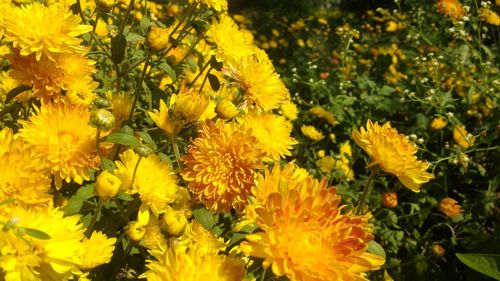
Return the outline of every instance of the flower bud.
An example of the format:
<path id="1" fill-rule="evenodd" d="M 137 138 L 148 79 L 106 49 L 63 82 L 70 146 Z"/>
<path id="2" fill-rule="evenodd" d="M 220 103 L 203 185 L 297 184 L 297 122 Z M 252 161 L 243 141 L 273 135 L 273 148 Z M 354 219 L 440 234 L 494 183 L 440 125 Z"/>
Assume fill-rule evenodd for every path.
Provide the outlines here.
<path id="1" fill-rule="evenodd" d="M 384 207 L 392 209 L 393 208 L 397 207 L 398 203 L 397 198 L 397 193 L 387 192 L 382 194 L 382 204 Z"/>
<path id="2" fill-rule="evenodd" d="M 219 102 L 216 108 L 216 110 L 220 117 L 224 118 L 225 119 L 230 119 L 234 117 L 239 113 L 238 109 L 231 101 L 227 100 L 222 100 L 224 101 Z"/>
<path id="3" fill-rule="evenodd" d="M 135 148 L 135 152 L 141 157 L 147 158 L 147 157 L 153 153 L 154 153 L 154 151 L 149 145 L 145 144 L 142 144 Z"/>
<path id="4" fill-rule="evenodd" d="M 169 35 L 170 35 L 168 30 L 164 28 L 154 26 L 148 31 L 146 42 L 149 47 L 157 51 L 161 51 L 167 48 L 167 47 L 169 43 Z"/>
<path id="5" fill-rule="evenodd" d="M 440 130 L 444 128 L 447 124 L 447 121 L 441 118 L 438 117 L 433 119 L 430 125 L 432 130 Z"/>
<path id="6" fill-rule="evenodd" d="M 439 205 L 439 208 L 441 212 L 442 212 L 449 217 L 456 217 L 460 215 L 463 211 L 463 210 L 456 200 L 455 200 L 451 198 L 447 197 L 443 199 L 442 199 Z"/>
<path id="7" fill-rule="evenodd" d="M 444 248 L 440 245 L 436 243 L 432 246 L 432 250 L 436 256 L 440 257 L 444 256 L 445 252 L 446 252 Z"/>
<path id="8" fill-rule="evenodd" d="M 106 109 L 111 108 L 112 104 L 111 103 L 108 99 L 100 97 L 94 99 L 93 104 L 99 109 L 104 108 L 102 109 Z"/>
<path id="9" fill-rule="evenodd" d="M 105 130 L 109 130 L 113 128 L 114 128 L 116 121 L 115 122 L 115 117 L 110 111 L 101 108 L 101 109 L 94 110 L 91 114 L 91 118 L 90 120 L 92 125 L 100 129 Z"/>
<path id="10" fill-rule="evenodd" d="M 100 10 L 105 12 L 110 11 L 113 7 L 115 3 L 115 1 L 113 0 L 97 0 L 97 6 L 98 6 Z"/>
<path id="11" fill-rule="evenodd" d="M 173 236 L 177 236 L 182 233 L 182 232 L 187 224 L 187 220 L 182 211 L 178 211 L 171 208 L 167 208 L 169 209 L 164 213 L 163 218 L 163 222 L 165 223 L 166 229 L 169 234 Z"/>
<path id="12" fill-rule="evenodd" d="M 141 240 L 145 234 L 146 230 L 145 226 L 140 223 L 137 221 L 133 221 L 129 223 L 128 228 L 126 232 L 129 239 L 135 242 L 137 242 Z"/>
<path id="13" fill-rule="evenodd" d="M 111 173 L 107 171 L 103 171 L 97 178 L 95 183 L 95 187 L 96 191 L 101 198 L 112 198 L 116 196 L 120 190 L 122 186 L 122 182 L 121 181 L 118 177 Z"/>

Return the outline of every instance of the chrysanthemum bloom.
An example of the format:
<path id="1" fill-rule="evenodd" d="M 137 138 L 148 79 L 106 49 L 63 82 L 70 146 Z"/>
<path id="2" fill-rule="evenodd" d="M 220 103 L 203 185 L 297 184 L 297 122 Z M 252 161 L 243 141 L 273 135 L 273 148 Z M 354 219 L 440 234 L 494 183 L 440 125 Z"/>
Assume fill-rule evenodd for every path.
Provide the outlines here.
<path id="1" fill-rule="evenodd" d="M 207 32 L 208 39 L 217 46 L 216 53 L 219 59 L 224 61 L 231 60 L 236 60 L 251 55 L 253 52 L 250 39 L 239 29 L 237 25 L 230 16 L 226 14 L 221 14 L 219 21 L 214 20 L 214 21 Z"/>
<path id="2" fill-rule="evenodd" d="M 132 109 L 133 101 L 133 96 L 129 94 L 123 93 L 115 93 L 111 91 L 106 92 L 106 97 L 111 103 L 111 110 L 116 119 L 116 129 L 120 128 L 123 121 L 127 120 L 129 116 Z"/>
<path id="3" fill-rule="evenodd" d="M 440 13 L 450 16 L 453 20 L 460 20 L 465 14 L 465 10 L 464 10 L 462 5 L 459 0 L 439 0 L 437 6 Z"/>
<path id="4" fill-rule="evenodd" d="M 302 126 L 301 127 L 301 131 L 304 135 L 305 136 L 310 139 L 316 141 L 322 140 L 325 137 L 323 133 L 315 128 L 316 127 L 308 125 L 304 125 Z"/>
<path id="5" fill-rule="evenodd" d="M 440 211 L 444 213 L 446 216 L 451 217 L 455 217 L 460 215 L 463 211 L 462 207 L 459 205 L 457 201 L 452 198 L 447 197 L 443 199 L 442 199 L 439 205 L 439 207 Z"/>
<path id="6" fill-rule="evenodd" d="M 377 165 L 384 171 L 392 174 L 398 177 L 398 178 L 404 186 L 415 192 L 420 192 L 420 185 L 427 182 L 434 177 L 425 170 L 431 165 L 426 162 L 418 160 L 414 154 L 418 151 L 417 146 L 409 141 L 403 134 L 399 134 L 396 129 L 392 128 L 389 122 L 381 126 L 377 122 L 373 123 L 369 119 L 366 128 L 361 128 L 360 131 L 354 130 L 352 136 L 358 146 L 360 146 L 370 157 L 373 162 L 368 165 L 371 167 Z"/>
<path id="7" fill-rule="evenodd" d="M 390 209 L 397 207 L 398 203 L 397 198 L 397 194 L 392 192 L 386 192 L 382 194 L 382 205 L 387 208 L 392 208 Z"/>
<path id="8" fill-rule="evenodd" d="M 36 109 L 36 115 L 32 116 L 28 121 L 20 121 L 23 127 L 20 130 L 20 135 L 25 141 L 33 146 L 34 150 L 40 154 L 53 175 L 57 187 L 61 187 L 63 179 L 67 182 L 74 180 L 77 184 L 82 184 L 84 180 L 90 180 L 90 169 L 98 169 L 100 161 L 97 154 L 96 143 L 96 129 L 89 125 L 90 113 L 86 107 L 58 102 L 59 103 L 42 104 L 42 107 Z"/>
<path id="9" fill-rule="evenodd" d="M 237 107 L 230 101 L 226 99 L 223 100 L 217 104 L 216 110 L 218 115 L 222 118 L 226 119 L 230 119 L 238 115 L 239 111 Z"/>
<path id="10" fill-rule="evenodd" d="M 481 8 L 480 11 L 481 17 L 484 21 L 488 23 L 496 26 L 500 26 L 500 16 L 495 12 L 489 9 L 483 8 Z"/>
<path id="11" fill-rule="evenodd" d="M 115 247 L 114 245 L 117 239 L 113 237 L 109 239 L 105 234 L 95 231 L 97 232 L 93 232 L 90 238 L 84 238 L 82 242 L 83 253 L 80 268 L 84 270 L 88 270 L 103 264 L 109 263 L 113 254 Z"/>
<path id="12" fill-rule="evenodd" d="M 150 261 L 147 265 L 148 270 L 144 275 L 148 281 L 204 281 L 208 280 L 215 281 L 237 281 L 244 280 L 245 274 L 244 261 L 231 255 L 218 254 L 213 251 L 208 252 L 196 245 L 184 250 L 171 245 L 170 248 L 160 255 L 154 257 L 158 260 Z"/>
<path id="13" fill-rule="evenodd" d="M 81 254 L 84 249 L 81 242 L 84 238 L 84 229 L 79 216 L 73 216 L 65 217 L 62 210 L 50 208 L 41 209 L 25 208 L 17 206 L 7 215 L 0 215 L 0 221 L 11 223 L 15 228 L 7 231 L 0 231 L 0 250 L 2 254 L 0 258 L 0 279 L 5 280 L 68 280 L 74 273 L 78 273 L 81 262 Z M 16 228 L 30 228 L 41 231 L 50 236 L 50 239 L 45 240 L 25 234 L 20 237 L 15 234 Z"/>
<path id="14" fill-rule="evenodd" d="M 284 117 L 292 121 L 296 120 L 298 115 L 298 110 L 296 105 L 292 102 L 286 102 L 281 105 L 281 111 Z"/>
<path id="15" fill-rule="evenodd" d="M 453 133 L 453 137 L 456 143 L 461 147 L 465 149 L 469 147 L 474 144 L 475 140 L 474 136 L 473 136 L 466 130 L 465 126 L 461 125 L 460 126 L 454 127 Z"/>
<path id="16" fill-rule="evenodd" d="M 253 136 L 255 136 L 259 142 L 259 147 L 266 153 L 265 160 L 270 160 L 277 161 L 291 155 L 292 146 L 298 143 L 294 138 L 290 136 L 292 129 L 292 124 L 283 117 L 270 113 L 259 113 L 255 111 L 245 115 L 237 121 L 246 128 L 250 128 Z"/>
<path id="17" fill-rule="evenodd" d="M 245 92 L 244 97 L 249 106 L 254 106 L 260 110 L 267 111 L 278 108 L 282 104 L 289 101 L 290 95 L 288 90 L 274 69 L 271 62 L 264 56 L 249 56 L 239 60 L 231 64 L 231 74 Z"/>
<path id="18" fill-rule="evenodd" d="M 5 127 L 0 133 L 0 202 L 12 198 L 16 199 L 16 205 L 47 205 L 51 201 L 52 197 L 49 193 L 50 185 L 50 173 L 39 156 L 25 143 L 14 135 L 11 129 Z M 0 213 L 6 208 L 2 206 Z"/>
<path id="19" fill-rule="evenodd" d="M 435 118 L 434 118 L 431 123 L 430 126 L 432 130 L 440 130 L 444 128 L 447 124 L 447 121 L 439 117 Z"/>
<path id="20" fill-rule="evenodd" d="M 225 11 L 227 10 L 228 6 L 227 0 L 196 0 L 197 3 L 205 4 L 206 5 L 210 8 L 212 8 L 218 12 Z"/>
<path id="21" fill-rule="evenodd" d="M 338 123 L 336 119 L 333 114 L 322 107 L 320 106 L 315 106 L 309 110 L 310 112 L 316 116 L 325 120 L 331 125 L 334 126 Z"/>
<path id="22" fill-rule="evenodd" d="M 341 213 L 340 199 L 334 188 L 327 188 L 327 180 L 311 185 L 315 181 L 309 180 L 298 183 L 278 181 L 273 184 L 282 191 L 272 193 L 268 196 L 264 204 L 256 207 L 257 219 L 257 224 L 262 231 L 245 236 L 248 241 L 241 243 L 241 248 L 245 254 L 255 257 L 264 259 L 263 264 L 264 269 L 270 267 L 277 276 L 285 275 L 291 280 L 309 281 L 340 280 L 367 280 L 364 276 L 365 272 L 378 269 L 384 262 L 384 258 L 367 252 L 368 242 L 373 239 L 366 217 Z"/>
<path id="23" fill-rule="evenodd" d="M 129 194 L 134 194 L 138 193 L 144 207 L 147 207 L 157 216 L 165 211 L 167 204 L 174 202 L 177 198 L 177 192 L 179 187 L 177 184 L 177 178 L 169 165 L 165 162 L 161 161 L 159 157 L 153 154 L 146 157 L 140 158 L 131 148 L 120 155 L 120 161 L 116 161 L 117 168 L 114 172 L 116 176 L 120 178 L 122 182 L 122 187 L 125 192 Z M 148 208 L 140 208 L 146 211 Z M 136 171 L 134 178 L 134 169 Z M 143 224 L 147 224 L 146 220 Z"/>
<path id="24" fill-rule="evenodd" d="M 186 166 L 185 170 L 180 174 L 188 183 L 188 187 L 192 193 L 195 201 L 205 203 L 209 209 L 217 211 L 223 210 L 228 211 L 233 207 L 239 211 L 243 209 L 254 181 L 254 174 L 262 165 L 263 152 L 259 148 L 259 143 L 249 130 L 245 130 L 239 126 L 222 122 L 214 123 L 207 121 L 203 126 L 198 136 L 189 147 L 189 153 L 181 158 Z"/>
<path id="25" fill-rule="evenodd" d="M 43 54 L 53 61 L 57 54 L 66 53 L 85 53 L 85 48 L 80 45 L 81 40 L 78 36 L 92 30 L 92 26 L 88 25 L 80 25 L 81 20 L 79 16 L 75 15 L 66 7 L 60 4 L 55 4 L 47 6 L 37 2 L 33 2 L 28 5 L 8 9 L 4 17 L 3 26 L 5 30 L 5 38 L 12 43 L 14 47 L 19 49 L 22 56 L 27 56 L 31 54 L 36 54 L 36 60 L 40 60 Z"/>

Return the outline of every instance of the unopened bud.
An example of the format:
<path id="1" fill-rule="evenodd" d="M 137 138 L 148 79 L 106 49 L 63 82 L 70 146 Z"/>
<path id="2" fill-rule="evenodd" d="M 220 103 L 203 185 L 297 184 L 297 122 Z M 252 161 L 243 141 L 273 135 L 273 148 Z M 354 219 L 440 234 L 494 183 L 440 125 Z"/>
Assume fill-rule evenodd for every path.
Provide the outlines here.
<path id="1" fill-rule="evenodd" d="M 397 193 L 387 192 L 382 194 L 382 205 L 386 207 L 391 209 L 397 207 L 398 203 L 397 198 Z"/>
<path id="2" fill-rule="evenodd" d="M 122 186 L 122 182 L 121 181 L 118 177 L 111 173 L 107 171 L 103 171 L 97 178 L 95 183 L 95 187 L 96 191 L 101 198 L 112 198 L 116 196 L 120 190 Z"/>
<path id="3" fill-rule="evenodd" d="M 100 129 L 105 130 L 109 130 L 115 127 L 115 116 L 110 111 L 101 108 L 101 109 L 94 110 L 91 114 L 91 118 L 90 120 L 92 125 Z"/>
<path id="4" fill-rule="evenodd" d="M 142 144 L 135 148 L 135 152 L 141 157 L 147 158 L 150 154 L 154 153 L 154 151 L 149 145 L 145 144 Z"/>
<path id="5" fill-rule="evenodd" d="M 128 224 L 128 229 L 126 232 L 129 239 L 135 242 L 137 242 L 141 240 L 145 234 L 146 230 L 145 226 L 140 223 L 137 221 L 133 221 Z"/>

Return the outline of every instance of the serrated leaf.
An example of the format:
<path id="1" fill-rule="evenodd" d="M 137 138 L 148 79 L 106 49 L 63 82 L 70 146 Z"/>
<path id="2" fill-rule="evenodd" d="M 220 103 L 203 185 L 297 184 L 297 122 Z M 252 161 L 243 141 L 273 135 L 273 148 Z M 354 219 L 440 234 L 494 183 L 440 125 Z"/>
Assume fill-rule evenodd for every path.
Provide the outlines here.
<path id="1" fill-rule="evenodd" d="M 461 253 L 456 253 L 457 258 L 463 263 L 469 267 L 479 272 L 495 279 L 496 280 L 500 280 L 500 255 L 491 254 Z"/>
<path id="2" fill-rule="evenodd" d="M 198 208 L 194 209 L 192 212 L 193 215 L 198 222 L 208 230 L 210 230 L 214 227 L 215 223 L 215 220 L 213 214 L 209 211 L 202 205 L 199 205 Z"/>
<path id="3" fill-rule="evenodd" d="M 123 34 L 119 34 L 111 39 L 111 58 L 114 63 L 118 64 L 122 62 L 124 58 L 125 54 L 126 44 L 127 46 L 127 41 L 124 35 Z"/>
<path id="4" fill-rule="evenodd" d="M 177 76 L 176 76 L 175 72 L 169 64 L 165 62 L 162 62 L 158 67 L 162 70 L 164 71 L 169 75 L 173 82 L 175 82 L 177 80 Z"/>
<path id="5" fill-rule="evenodd" d="M 368 247 L 367 251 L 373 254 L 383 257 L 384 259 L 386 258 L 386 254 L 382 246 L 376 242 L 372 240 L 368 242 Z"/>
<path id="6" fill-rule="evenodd" d="M 214 91 L 218 91 L 220 88 L 220 82 L 217 76 L 213 74 L 209 73 L 208 75 L 208 79 L 211 86 Z"/>
<path id="7" fill-rule="evenodd" d="M 124 145 L 127 146 L 134 148 L 140 145 L 139 141 L 132 135 L 126 133 L 118 132 L 117 133 L 113 133 L 105 137 L 104 141 L 107 142 Z"/>
<path id="8" fill-rule="evenodd" d="M 51 239 L 51 236 L 44 232 L 36 229 L 28 228 L 22 228 L 25 234 L 38 239 L 43 240 L 47 240 Z"/>
<path id="9" fill-rule="evenodd" d="M 30 86 L 24 85 L 20 85 L 20 86 L 13 88 L 15 89 L 10 90 L 6 96 L 5 103 L 7 103 L 14 99 L 15 97 L 24 92 L 33 88 Z"/>

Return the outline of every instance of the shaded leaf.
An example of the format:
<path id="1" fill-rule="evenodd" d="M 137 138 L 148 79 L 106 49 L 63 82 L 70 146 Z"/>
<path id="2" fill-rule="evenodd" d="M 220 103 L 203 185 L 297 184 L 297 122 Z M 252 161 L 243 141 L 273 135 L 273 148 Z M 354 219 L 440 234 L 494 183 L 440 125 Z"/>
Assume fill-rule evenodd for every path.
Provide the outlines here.
<path id="1" fill-rule="evenodd" d="M 472 253 L 468 254 L 464 253 L 456 253 L 457 258 L 463 263 L 469 267 L 479 272 L 495 279 L 496 280 L 500 280 L 500 255 L 490 254 L 478 254 Z"/>

